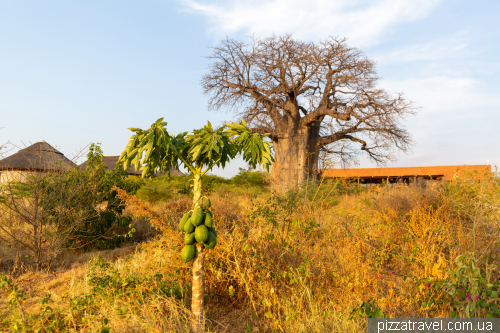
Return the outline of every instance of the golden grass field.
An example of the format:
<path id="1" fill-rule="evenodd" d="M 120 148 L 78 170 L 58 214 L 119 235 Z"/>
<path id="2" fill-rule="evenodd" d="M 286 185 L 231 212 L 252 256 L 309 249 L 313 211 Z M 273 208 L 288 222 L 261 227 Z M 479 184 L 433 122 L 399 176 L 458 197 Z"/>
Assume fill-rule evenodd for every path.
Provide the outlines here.
<path id="1" fill-rule="evenodd" d="M 498 305 L 500 232 L 499 220 L 500 194 L 499 177 L 493 175 L 479 182 L 467 177 L 449 182 L 429 182 L 421 186 L 374 187 L 360 192 L 339 192 L 327 183 L 279 196 L 224 192 L 211 194 L 215 225 L 218 232 L 218 246 L 206 256 L 206 323 L 208 332 L 361 332 L 366 330 L 366 316 L 373 309 L 387 317 L 472 317 L 499 316 L 494 307 Z M 65 252 L 49 272 L 22 270 L 22 263 L 4 265 L 4 288 L 7 292 L 0 300 L 0 332 L 70 332 L 141 332 L 189 332 L 191 268 L 180 259 L 181 246 L 174 228 L 183 213 L 190 209 L 191 202 L 188 197 L 152 205 L 122 193 L 129 205 L 126 211 L 138 217 L 149 217 L 152 224 L 163 231 L 162 235 L 149 241 L 112 250 L 86 253 Z M 11 249 L 0 246 L 0 254 L 3 261 L 15 260 Z"/>

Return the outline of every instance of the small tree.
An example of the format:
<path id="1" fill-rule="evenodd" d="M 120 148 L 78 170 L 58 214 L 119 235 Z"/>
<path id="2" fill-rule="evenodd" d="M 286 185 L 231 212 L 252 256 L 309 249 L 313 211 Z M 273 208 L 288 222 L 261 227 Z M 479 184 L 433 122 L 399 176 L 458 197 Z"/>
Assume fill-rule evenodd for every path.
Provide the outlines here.
<path id="1" fill-rule="evenodd" d="M 193 175 L 193 219 L 196 212 L 202 210 L 202 177 L 215 166 L 225 167 L 226 163 L 242 152 L 245 161 L 253 166 L 260 164 L 267 170 L 273 160 L 270 149 L 271 144 L 264 140 L 266 134 L 253 133 L 247 126 L 245 122 L 229 124 L 215 130 L 209 122 L 202 129 L 194 130 L 191 135 L 186 132 L 175 135 L 167 133 L 166 124 L 161 117 L 148 129 L 130 128 L 135 134 L 130 137 L 128 145 L 120 157 L 120 161 L 124 161 L 124 169 L 128 168 L 131 164 L 135 165 L 136 170 L 142 170 L 142 177 L 151 176 L 158 172 L 167 172 L 172 168 L 178 169 L 180 165 L 184 165 Z M 194 259 L 193 267 L 192 300 L 192 311 L 194 318 L 192 325 L 194 332 L 204 332 L 204 326 L 204 259 L 205 255 L 203 243 L 199 241 L 194 248 L 193 256 L 186 256 L 183 249 L 183 260 L 188 261 Z M 188 216 L 185 215 L 181 221 L 180 227 L 181 231 Z M 213 247 L 205 244 L 205 248 L 213 248 Z M 192 243 L 186 239 L 185 244 Z M 210 206 L 208 198 L 206 206 Z"/>
<path id="2" fill-rule="evenodd" d="M 4 185 L 0 197 L 0 242 L 16 249 L 18 258 L 22 255 L 38 269 L 50 264 L 57 256 L 63 247 L 70 239 L 74 231 L 78 229 L 88 218 L 97 213 L 92 209 L 88 209 L 92 203 L 90 194 L 80 171 L 75 168 L 62 172 L 51 172 L 28 175 L 25 180 L 15 179 Z"/>
<path id="3" fill-rule="evenodd" d="M 60 171 L 58 163 L 42 171 L 32 168 L 26 177 L 19 176 L 3 184 L 0 196 L 0 242 L 16 249 L 18 258 L 23 254 L 27 262 L 31 262 L 36 269 L 49 266 L 64 248 L 80 248 L 94 246 L 114 247 L 131 236 L 131 232 L 121 235 L 115 233 L 116 228 L 125 229 L 129 226 L 131 219 L 122 215 L 124 205 L 111 188 L 117 186 L 132 193 L 136 190 L 139 182 L 127 178 L 127 174 L 118 169 L 107 171 L 102 163 L 102 152 L 99 145 L 91 144 L 87 157 L 89 162 L 85 171 L 76 165 Z"/>

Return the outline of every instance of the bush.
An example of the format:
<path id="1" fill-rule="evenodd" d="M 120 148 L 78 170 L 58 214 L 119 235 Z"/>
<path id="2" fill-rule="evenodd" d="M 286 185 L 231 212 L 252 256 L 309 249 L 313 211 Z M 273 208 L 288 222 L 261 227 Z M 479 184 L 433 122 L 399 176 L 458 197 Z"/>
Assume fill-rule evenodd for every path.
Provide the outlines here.
<path id="1" fill-rule="evenodd" d="M 203 186 L 204 196 L 213 193 L 225 194 L 231 193 L 256 195 L 261 194 L 267 191 L 266 180 L 267 173 L 258 171 L 249 171 L 241 169 L 239 173 L 230 179 L 228 179 L 214 175 L 205 175 L 203 179 Z M 153 204 L 172 200 L 176 200 L 189 195 L 190 191 L 190 185 L 193 178 L 191 174 L 181 176 L 167 175 L 153 178 L 145 181 L 145 183 L 137 192 L 137 197 L 143 200 Z"/>
<path id="2" fill-rule="evenodd" d="M 42 173 L 38 173 L 28 177 L 25 182 L 12 182 L 4 186 L 4 191 L 0 199 L 0 240 L 18 250 L 18 257 L 40 269 L 44 265 L 49 265 L 59 254 L 63 248 L 112 248 L 129 239 L 133 231 L 129 228 L 132 217 L 122 215 L 124 207 L 123 202 L 116 197 L 116 192 L 110 189 L 115 185 L 133 193 L 141 186 L 142 181 L 129 178 L 125 172 L 117 168 L 107 172 L 102 162 L 102 153 L 99 146 L 93 144 L 87 157 L 89 161 L 86 171 L 76 166 L 67 170 Z"/>
<path id="3" fill-rule="evenodd" d="M 236 185 L 243 185 L 260 187 L 264 187 L 266 184 L 267 174 L 266 172 L 258 171 L 245 170 L 240 168 L 239 173 L 230 179 L 230 183 Z"/>

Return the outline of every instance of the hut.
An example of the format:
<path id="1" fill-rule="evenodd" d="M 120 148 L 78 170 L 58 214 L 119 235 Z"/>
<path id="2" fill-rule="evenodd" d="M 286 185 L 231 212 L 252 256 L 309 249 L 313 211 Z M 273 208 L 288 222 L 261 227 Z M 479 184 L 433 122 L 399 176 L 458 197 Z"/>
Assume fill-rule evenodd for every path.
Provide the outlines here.
<path id="1" fill-rule="evenodd" d="M 1 160 L 0 161 L 0 184 L 6 184 L 12 181 L 24 181 L 28 175 L 46 172 L 55 172 L 67 169 L 76 165 L 59 151 L 43 140 L 40 141 L 26 148 L 20 150 L 16 153 Z"/>
<path id="2" fill-rule="evenodd" d="M 111 170 L 115 168 L 118 162 L 120 155 L 104 155 L 102 161 L 102 163 L 106 166 L 108 170 Z M 134 166 L 129 166 L 126 171 L 128 175 L 135 176 L 141 176 L 143 171 L 139 170 L 136 171 Z M 178 170 L 174 169 L 171 169 L 170 172 L 171 175 L 183 175 L 183 173 Z M 85 169 L 87 165 L 88 161 L 83 162 L 85 163 L 80 164 L 80 168 Z M 163 173 L 158 173 L 157 176 L 159 176 L 163 175 Z M 124 162 L 120 162 L 121 165 Z"/>

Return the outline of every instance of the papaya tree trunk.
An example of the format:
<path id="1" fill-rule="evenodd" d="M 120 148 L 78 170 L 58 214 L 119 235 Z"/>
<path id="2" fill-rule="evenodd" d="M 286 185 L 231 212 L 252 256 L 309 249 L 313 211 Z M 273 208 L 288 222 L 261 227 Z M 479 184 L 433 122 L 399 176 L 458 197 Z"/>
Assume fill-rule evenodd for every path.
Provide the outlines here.
<path id="1" fill-rule="evenodd" d="M 193 316 L 192 329 L 194 333 L 204 333 L 204 261 L 205 255 L 202 244 L 196 244 L 196 254 L 194 259 L 193 268 L 192 295 L 192 312 Z M 193 198 L 194 208 L 202 206 L 201 195 L 202 197 L 202 186 L 201 173 L 194 174 L 193 190 L 194 194 Z"/>
<path id="2" fill-rule="evenodd" d="M 198 170 L 198 174 L 194 174 L 193 195 L 193 205 L 194 205 L 193 209 L 202 205 L 201 196 L 202 198 L 202 185 L 201 170 Z"/>
<path id="3" fill-rule="evenodd" d="M 203 251 L 203 244 L 196 244 L 196 254 L 193 265 L 192 297 L 192 304 L 193 322 L 192 327 L 194 333 L 204 333 L 204 266 L 204 262 L 205 254 Z"/>

